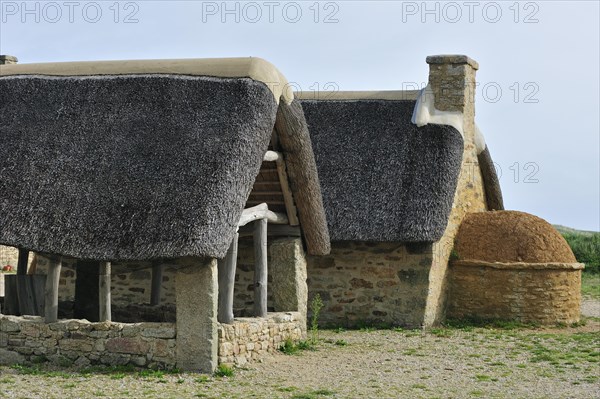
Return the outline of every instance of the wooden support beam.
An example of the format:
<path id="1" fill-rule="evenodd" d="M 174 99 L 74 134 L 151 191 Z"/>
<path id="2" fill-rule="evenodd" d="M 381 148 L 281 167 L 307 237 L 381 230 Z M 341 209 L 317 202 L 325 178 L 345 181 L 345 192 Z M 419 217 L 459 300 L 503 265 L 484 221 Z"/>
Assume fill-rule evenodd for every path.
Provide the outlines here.
<path id="1" fill-rule="evenodd" d="M 218 261 L 218 314 L 217 318 L 219 322 L 229 324 L 233 323 L 234 318 L 233 309 L 234 293 L 236 266 L 237 261 L 238 243 L 239 235 L 236 233 L 231 243 L 225 258 Z"/>
<path id="2" fill-rule="evenodd" d="M 286 210 L 290 225 L 295 226 L 299 226 L 299 221 L 297 215 L 297 209 L 294 202 L 293 195 L 289 183 L 287 174 L 285 161 L 282 155 L 276 160 L 277 170 L 278 175 L 284 199 Z"/>
<path id="3" fill-rule="evenodd" d="M 44 312 L 45 322 L 48 323 L 56 322 L 58 319 L 58 292 L 60 275 L 62 260 L 61 256 L 50 256 L 48 259 L 49 262 L 45 286 L 45 308 Z"/>
<path id="4" fill-rule="evenodd" d="M 18 252 L 17 273 L 19 275 L 26 275 L 28 270 L 28 263 L 29 251 L 24 249 L 19 249 Z"/>
<path id="5" fill-rule="evenodd" d="M 98 313 L 100 322 L 107 321 L 111 321 L 111 262 L 100 262 L 99 271 L 99 311 Z"/>
<path id="6" fill-rule="evenodd" d="M 301 231 L 299 226 L 280 225 L 272 225 L 274 224 L 268 226 L 267 234 L 271 237 L 275 236 L 292 237 L 301 237 Z M 247 225 L 239 228 L 239 233 L 240 237 L 244 237 L 253 236 L 254 232 L 254 226 Z"/>
<path id="7" fill-rule="evenodd" d="M 253 221 L 260 219 L 266 219 L 269 223 L 278 224 L 288 224 L 287 216 L 283 214 L 270 211 L 266 203 L 262 203 L 258 205 L 250 208 L 248 208 L 243 210 L 242 214 L 238 223 L 238 227 L 243 226 Z"/>
<path id="8" fill-rule="evenodd" d="M 256 317 L 267 317 L 267 282 L 268 278 L 267 259 L 267 219 L 261 219 L 254 222 L 254 248 L 255 260 L 254 283 L 254 313 Z"/>
<path id="9" fill-rule="evenodd" d="M 161 299 L 162 289 L 162 285 L 163 267 L 161 263 L 155 263 L 152 267 L 151 292 L 150 305 L 155 306 L 160 305 Z"/>

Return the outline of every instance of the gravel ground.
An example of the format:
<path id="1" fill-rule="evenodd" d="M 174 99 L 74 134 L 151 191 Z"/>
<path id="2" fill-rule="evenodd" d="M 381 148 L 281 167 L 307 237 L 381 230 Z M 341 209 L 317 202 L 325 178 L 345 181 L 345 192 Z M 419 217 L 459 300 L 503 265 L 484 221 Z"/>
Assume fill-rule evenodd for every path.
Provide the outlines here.
<path id="1" fill-rule="evenodd" d="M 174 374 L 151 373 L 146 376 L 136 372 L 103 374 L 99 373 L 85 374 L 71 370 L 59 370 L 42 367 L 42 372 L 30 369 L 0 368 L 0 398 L 195 398 L 283 398 L 306 399 L 331 398 L 491 398 L 598 398 L 600 390 L 600 320 L 588 318 L 586 325 L 573 328 L 499 330 L 480 328 L 452 329 L 435 329 L 429 332 L 400 330 L 352 331 L 320 331 L 320 343 L 316 351 L 302 351 L 295 355 L 278 354 L 261 363 L 235 370 L 234 376 L 221 378 L 188 373 Z"/>

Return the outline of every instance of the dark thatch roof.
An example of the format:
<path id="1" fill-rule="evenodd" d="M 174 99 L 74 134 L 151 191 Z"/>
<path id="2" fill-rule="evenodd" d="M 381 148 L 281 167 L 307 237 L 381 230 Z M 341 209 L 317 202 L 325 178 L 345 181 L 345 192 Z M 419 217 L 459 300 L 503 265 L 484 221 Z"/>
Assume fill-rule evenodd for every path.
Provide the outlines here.
<path id="1" fill-rule="evenodd" d="M 484 150 L 478 154 L 478 161 L 482 174 L 484 188 L 486 197 L 487 209 L 490 210 L 504 210 L 503 198 L 499 181 L 487 144 Z"/>
<path id="2" fill-rule="evenodd" d="M 416 101 L 402 100 L 301 100 L 310 132 L 316 159 L 330 235 L 333 241 L 359 240 L 370 241 L 434 242 L 442 237 L 450 214 L 462 160 L 463 142 L 461 134 L 451 126 L 429 125 L 420 128 L 410 122 Z"/>
<path id="3" fill-rule="evenodd" d="M 0 77 L 0 213 L 0 243 L 33 250 L 95 260 L 135 260 L 165 257 L 196 256 L 224 257 L 268 145 L 275 122 L 278 105 L 272 92 L 264 83 L 247 78 L 222 78 L 163 75 L 95 77 Z"/>
<path id="4" fill-rule="evenodd" d="M 330 240 L 315 159 L 311 143 L 311 139 L 302 108 L 299 101 L 295 100 L 289 105 L 281 102 L 277 114 L 276 127 L 281 145 L 285 152 L 285 156 L 291 187 L 294 194 L 298 209 L 300 222 L 303 227 L 303 232 L 309 254 L 316 255 L 324 255 L 329 253 L 331 248 Z"/>

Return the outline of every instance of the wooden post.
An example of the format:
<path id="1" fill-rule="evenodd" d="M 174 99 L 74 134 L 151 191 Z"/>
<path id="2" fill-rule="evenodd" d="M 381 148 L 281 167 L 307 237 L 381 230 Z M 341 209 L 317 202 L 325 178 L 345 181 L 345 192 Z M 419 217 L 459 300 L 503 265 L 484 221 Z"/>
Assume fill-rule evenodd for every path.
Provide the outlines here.
<path id="1" fill-rule="evenodd" d="M 17 273 L 19 275 L 25 275 L 27 274 L 28 264 L 29 251 L 24 249 L 19 249 L 18 252 Z"/>
<path id="2" fill-rule="evenodd" d="M 33 281 L 27 276 L 29 251 L 24 249 L 19 248 L 18 251 L 17 272 L 16 279 L 16 292 L 18 307 L 18 314 L 23 315 L 36 315 L 36 301 L 35 294 L 33 290 Z"/>
<path id="3" fill-rule="evenodd" d="M 267 313 L 267 280 L 268 276 L 267 263 L 267 219 L 261 219 L 254 222 L 254 241 L 255 263 L 254 286 L 254 312 L 256 317 L 266 317 Z"/>
<path id="4" fill-rule="evenodd" d="M 151 293 L 150 305 L 155 306 L 160 305 L 161 299 L 162 284 L 163 266 L 159 263 L 155 263 L 152 267 Z"/>
<path id="5" fill-rule="evenodd" d="M 218 321 L 222 323 L 231 324 L 234 319 L 233 307 L 235 278 L 237 258 L 239 233 L 236 233 L 231 243 L 225 258 L 218 261 Z"/>
<path id="6" fill-rule="evenodd" d="M 60 256 L 50 256 L 48 259 L 49 263 L 45 287 L 45 322 L 48 323 L 56 322 L 58 319 L 58 293 L 60 273 L 62 260 Z"/>
<path id="7" fill-rule="evenodd" d="M 98 313 L 100 322 L 107 321 L 111 321 L 111 262 L 100 262 L 99 273 L 99 281 L 98 279 L 99 287 L 99 309 Z"/>

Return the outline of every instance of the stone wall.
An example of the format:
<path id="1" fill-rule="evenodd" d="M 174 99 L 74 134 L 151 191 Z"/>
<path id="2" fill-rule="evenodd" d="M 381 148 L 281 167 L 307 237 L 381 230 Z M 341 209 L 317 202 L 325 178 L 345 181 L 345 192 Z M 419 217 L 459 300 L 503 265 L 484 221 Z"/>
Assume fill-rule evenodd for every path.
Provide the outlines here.
<path id="1" fill-rule="evenodd" d="M 175 342 L 176 334 L 175 325 L 171 323 L 149 323 L 127 324 L 111 322 L 91 323 L 84 320 L 61 320 L 55 323 L 45 324 L 42 317 L 28 316 L 21 317 L 0 315 L 0 364 L 11 364 L 28 362 L 40 362 L 46 360 L 61 366 L 75 365 L 82 368 L 93 364 L 124 365 L 128 364 L 140 367 L 174 368 L 176 363 L 175 352 Z"/>
<path id="2" fill-rule="evenodd" d="M 457 261 L 451 267 L 448 309 L 448 318 L 470 318 L 512 320 L 542 324 L 573 323 L 580 320 L 581 292 L 581 264 L 521 264 L 500 263 L 486 264 L 475 261 Z"/>
<path id="3" fill-rule="evenodd" d="M 429 271 L 432 261 L 431 246 L 411 249 L 411 254 L 405 245 L 393 243 L 333 242 L 331 254 L 327 256 L 312 256 L 308 258 L 308 273 L 309 303 L 316 294 L 320 295 L 325 305 L 320 314 L 319 324 L 323 326 L 334 326 L 355 327 L 365 324 L 372 324 L 417 327 L 422 325 L 428 291 Z"/>
<path id="4" fill-rule="evenodd" d="M 242 366 L 248 362 L 259 360 L 277 351 L 280 346 L 288 339 L 295 341 L 305 338 L 305 324 L 304 317 L 297 312 L 288 312 L 286 313 L 271 313 L 265 318 L 236 318 L 233 324 L 220 324 L 218 328 L 219 346 L 219 363 Z"/>
<path id="5" fill-rule="evenodd" d="M 16 317 L 0 315 L 0 364 L 16 364 L 47 361 L 63 367 L 73 365 L 79 367 L 86 367 L 92 365 L 132 365 L 138 367 L 161 368 L 174 368 L 176 364 L 176 328 L 174 323 L 142 323 L 128 324 L 111 322 L 95 323 L 79 320 L 61 320 L 57 323 L 45 324 L 41 317 L 33 316 Z M 305 338 L 304 317 L 296 312 L 269 313 L 267 318 L 238 318 L 232 325 L 218 324 L 218 363 L 241 366 L 249 362 L 259 361 L 272 354 L 288 339 L 296 341 Z"/>

